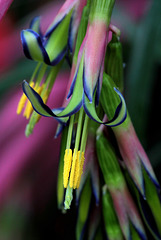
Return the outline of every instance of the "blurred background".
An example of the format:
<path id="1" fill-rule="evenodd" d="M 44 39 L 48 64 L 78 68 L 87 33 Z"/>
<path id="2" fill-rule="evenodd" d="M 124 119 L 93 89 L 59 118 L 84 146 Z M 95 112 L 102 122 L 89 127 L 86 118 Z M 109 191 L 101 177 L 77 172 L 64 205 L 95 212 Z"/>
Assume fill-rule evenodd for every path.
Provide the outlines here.
<path id="1" fill-rule="evenodd" d="M 25 127 L 28 121 L 22 116 L 17 116 L 16 113 L 17 104 L 22 94 L 21 84 L 24 79 L 29 80 L 36 64 L 24 57 L 20 39 L 20 31 L 28 27 L 31 20 L 36 16 L 42 15 L 41 24 L 43 32 L 50 23 L 59 9 L 63 1 L 28 0 L 24 1 L 18 0 L 14 0 L 6 13 L 0 21 L 0 240 L 48 239 L 47 235 L 52 239 L 62 239 L 66 238 L 75 239 L 75 232 L 74 228 L 76 215 L 77 215 L 75 207 L 67 214 L 63 214 L 57 209 L 56 190 L 60 139 L 54 139 L 55 132 L 57 125 L 55 120 L 47 118 L 41 118 L 40 122 L 35 126 L 34 133 L 28 138 L 25 137 Z M 161 0 L 120 0 L 116 2 L 111 22 L 121 29 L 121 40 L 123 47 L 125 86 L 124 92 L 127 105 L 131 118 L 137 133 L 149 157 L 159 181 L 161 182 L 161 129 L 160 118 L 161 96 L 160 92 L 161 86 L 161 21 L 160 17 L 161 9 Z M 65 66 L 59 75 L 55 86 L 56 90 L 55 97 L 50 98 L 48 104 L 53 107 L 60 107 L 63 100 L 63 95 L 65 91 L 67 79 L 69 75 L 69 68 Z"/>

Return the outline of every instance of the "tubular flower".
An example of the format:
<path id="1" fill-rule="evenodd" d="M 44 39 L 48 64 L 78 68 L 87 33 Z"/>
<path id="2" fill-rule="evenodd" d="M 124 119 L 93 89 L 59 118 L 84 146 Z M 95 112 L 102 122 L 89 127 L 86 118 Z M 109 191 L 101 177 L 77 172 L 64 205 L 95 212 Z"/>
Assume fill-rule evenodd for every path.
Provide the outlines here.
<path id="1" fill-rule="evenodd" d="M 64 159 L 64 174 L 63 172 L 64 180 L 64 187 L 67 188 L 74 189 L 79 187 L 80 182 L 83 171 L 84 155 L 88 133 L 88 127 L 89 117 L 96 122 L 101 123 L 107 126 L 116 126 L 123 122 L 126 117 L 126 107 L 124 99 L 120 92 L 117 89 L 113 90 L 113 95 L 118 95 L 121 101 L 115 112 L 114 116 L 112 120 L 108 122 L 104 122 L 100 120 L 96 112 L 94 100 L 92 104 L 88 101 L 89 104 L 83 105 L 84 109 L 82 107 L 77 109 L 77 108 L 71 106 L 71 100 L 66 108 L 62 110 L 62 108 L 56 109 L 51 110 L 48 106 L 44 104 L 42 99 L 38 93 L 25 81 L 23 83 L 23 90 L 26 95 L 30 101 L 32 105 L 34 110 L 43 116 L 56 118 L 60 123 L 65 124 L 68 120 L 70 116 L 67 141 L 65 154 Z M 75 132 L 75 144 L 73 152 L 71 149 L 73 131 Z M 78 96 L 78 90 L 75 86 L 71 99 L 72 101 L 73 96 Z M 66 208 L 69 208 L 71 199 L 68 195 L 69 191 L 67 191 L 67 199 L 69 197 L 69 201 L 70 202 L 66 201 Z M 74 124 L 75 120 L 77 123 L 76 131 L 74 128 Z M 69 107 L 70 104 L 70 111 L 67 111 Z M 88 115 L 84 115 L 84 111 L 86 114 Z M 78 115 L 75 114 L 78 112 Z M 71 196 L 71 190 L 70 193 Z"/>
<path id="2" fill-rule="evenodd" d="M 80 25 L 76 44 L 72 70 L 71 72 L 70 81 L 72 81 L 70 90 L 68 96 L 69 102 L 65 108 L 53 109 L 52 111 L 48 106 L 44 104 L 43 100 L 39 94 L 25 81 L 23 83 L 23 91 L 32 104 L 34 110 L 39 114 L 45 116 L 50 116 L 55 118 L 62 124 L 66 124 L 69 119 L 68 135 L 64 159 L 64 163 L 63 182 L 64 188 L 67 188 L 66 195 L 65 208 L 69 208 L 72 197 L 72 189 L 79 188 L 81 177 L 83 171 L 84 155 L 88 133 L 88 126 L 89 118 L 99 123 L 110 127 L 119 125 L 126 117 L 126 105 L 122 94 L 114 87 L 112 95 L 118 95 L 121 101 L 118 106 L 114 115 L 109 122 L 103 122 L 98 116 L 96 111 L 95 104 L 98 104 L 99 93 L 101 88 L 100 84 L 96 88 L 97 83 L 96 79 L 100 76 L 100 69 L 94 75 L 90 75 L 97 64 L 103 71 L 104 55 L 105 49 L 106 47 L 107 31 L 111 14 L 109 10 L 114 6 L 111 3 L 110 8 L 108 2 L 104 1 L 102 6 L 99 5 L 97 0 L 96 0 L 93 7 L 90 8 L 90 21 L 93 23 L 88 22 L 87 33 L 83 39 L 83 29 L 87 24 L 83 19 Z M 84 83 L 84 75 L 87 69 L 89 74 L 89 82 L 94 81 L 94 86 L 92 83 L 92 104 L 87 94 L 86 89 L 87 83 Z M 94 48 L 91 49 L 90 44 L 90 36 L 92 35 L 95 46 L 100 42 L 99 52 L 97 52 L 93 55 Z M 73 131 L 75 135 L 75 145 L 72 151 L 71 147 Z M 86 54 L 91 60 L 94 56 L 95 61 L 91 61 L 91 63 L 86 65 Z M 87 6 L 83 13 L 87 15 L 89 11 Z M 108 17 L 105 17 L 105 6 L 108 10 Z M 96 12 L 98 5 L 100 9 L 99 14 Z M 98 39 L 100 33 L 103 39 L 104 40 Z M 77 63 L 75 66 L 75 60 L 77 57 Z M 99 34 L 96 32 L 101 29 Z M 75 121 L 77 125 L 75 129 L 75 125 Z M 75 73 L 73 74 L 74 70 L 75 68 Z M 98 24 L 97 20 L 98 17 Z"/>
<path id="3" fill-rule="evenodd" d="M 147 156 L 137 137 L 129 116 L 128 112 L 125 120 L 119 126 L 115 126 L 113 129 L 122 157 L 127 168 L 134 182 L 142 195 L 142 196 L 146 198 L 145 194 L 144 183 L 144 179 L 142 171 L 142 168 L 144 168 L 148 174 L 150 178 L 157 188 L 160 189 L 160 186 L 156 177 L 154 173 L 153 169 Z M 103 81 L 103 85 L 101 95 L 100 101 L 106 114 L 109 116 L 111 115 L 112 116 L 115 110 L 114 109 L 116 108 L 109 108 L 109 104 L 105 101 L 111 102 L 114 101 L 111 94 L 109 93 L 114 90 L 111 88 L 112 84 L 112 82 L 111 78 L 107 75 L 106 76 L 106 81 Z M 118 99 L 117 101 L 116 99 L 114 105 L 117 106 Z M 107 96 L 108 93 L 108 98 Z"/>
<path id="4" fill-rule="evenodd" d="M 82 1 L 76 0 L 67 0 L 59 11 L 57 15 L 52 23 L 49 27 L 44 35 L 42 33 L 40 27 L 40 17 L 35 17 L 30 24 L 30 28 L 21 32 L 21 39 L 25 56 L 30 59 L 34 60 L 38 62 L 37 66 L 29 82 L 30 86 L 34 88 L 42 97 L 45 104 L 47 101 L 53 86 L 58 72 L 63 62 L 64 56 L 66 56 L 69 47 L 71 51 L 74 46 L 76 36 L 83 9 L 86 3 L 86 0 Z M 25 107 L 23 116 L 29 119 L 30 117 L 30 121 L 26 129 L 26 135 L 29 136 L 32 132 L 35 125 L 41 117 L 34 113 L 32 114 L 33 109 L 31 105 L 27 100 L 26 96 L 23 94 L 18 105 L 17 114 L 20 114 Z M 77 23 L 77 26 L 73 26 L 72 22 L 74 18 Z M 46 65 L 51 65 L 54 67 L 49 67 Z"/>
<path id="5" fill-rule="evenodd" d="M 27 58 L 37 61 L 45 63 L 49 65 L 55 65 L 59 63 L 63 58 L 67 52 L 68 48 L 68 38 L 72 39 L 76 37 L 72 36 L 69 36 L 69 33 L 74 33 L 76 36 L 77 30 L 73 31 L 70 29 L 71 24 L 70 24 L 74 10 L 77 7 L 80 11 L 79 13 L 81 16 L 82 4 L 79 0 L 67 0 L 59 11 L 57 15 L 52 23 L 49 27 L 44 35 L 40 32 L 40 18 L 35 18 L 31 23 L 30 28 L 21 32 L 21 38 L 23 46 L 24 53 Z M 81 8 L 80 9 L 79 4 L 81 4 Z"/>

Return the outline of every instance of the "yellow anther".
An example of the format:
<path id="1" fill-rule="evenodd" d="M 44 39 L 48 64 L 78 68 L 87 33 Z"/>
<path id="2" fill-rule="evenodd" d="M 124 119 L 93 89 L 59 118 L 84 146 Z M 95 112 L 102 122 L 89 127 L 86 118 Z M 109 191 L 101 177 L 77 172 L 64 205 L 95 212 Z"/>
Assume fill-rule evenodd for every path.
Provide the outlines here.
<path id="1" fill-rule="evenodd" d="M 75 168 L 75 172 L 74 179 L 73 188 L 75 189 L 77 187 L 77 183 L 79 178 L 79 172 L 80 164 L 79 153 L 78 151 L 77 156 Z"/>
<path id="2" fill-rule="evenodd" d="M 25 102 L 26 104 L 27 99 L 26 94 L 25 96 L 24 92 L 19 102 L 17 109 L 17 114 L 20 114 L 21 113 L 23 108 L 24 108 Z M 31 82 L 30 85 L 32 88 L 34 86 L 34 82 Z"/>
<path id="3" fill-rule="evenodd" d="M 72 151 L 71 149 L 67 149 L 65 150 L 64 161 L 64 165 L 63 180 L 64 188 L 67 188 L 68 183 L 69 173 L 71 168 L 72 156 Z"/>
<path id="4" fill-rule="evenodd" d="M 24 112 L 23 115 L 25 117 L 27 118 L 25 119 L 29 119 L 31 114 L 33 110 L 32 106 L 30 102 L 31 101 L 28 101 Z"/>
<path id="5" fill-rule="evenodd" d="M 79 188 L 81 178 L 83 171 L 84 160 L 85 160 L 84 156 L 84 152 L 82 152 L 81 155 L 81 157 L 79 157 L 79 164 L 80 162 L 79 167 L 79 174 L 77 175 L 79 175 L 76 188 Z M 80 154 L 80 150 L 78 153 L 78 157 Z"/>
<path id="6" fill-rule="evenodd" d="M 23 109 L 27 99 L 26 95 L 23 93 L 23 95 L 22 95 L 18 104 L 17 111 L 18 116 L 22 111 L 22 109 Z"/>
<path id="7" fill-rule="evenodd" d="M 25 119 L 29 119 L 33 110 L 32 106 L 30 102 L 31 101 L 28 101 L 25 109 L 24 112 L 23 116 L 27 118 Z M 44 85 L 40 86 L 36 85 L 34 88 L 35 91 L 39 94 L 41 94 L 41 92 L 43 88 Z"/>
<path id="8" fill-rule="evenodd" d="M 70 177 L 70 188 L 73 188 L 74 186 L 75 172 L 76 168 L 77 154 L 78 153 L 77 150 L 74 149 L 73 157 L 71 170 Z"/>
<path id="9" fill-rule="evenodd" d="M 23 92 L 23 95 L 22 95 L 18 104 L 17 111 L 18 116 L 22 111 L 22 110 L 24 107 L 27 100 L 27 98 L 25 94 Z M 30 86 L 33 87 L 34 86 L 34 82 L 31 82 Z"/>

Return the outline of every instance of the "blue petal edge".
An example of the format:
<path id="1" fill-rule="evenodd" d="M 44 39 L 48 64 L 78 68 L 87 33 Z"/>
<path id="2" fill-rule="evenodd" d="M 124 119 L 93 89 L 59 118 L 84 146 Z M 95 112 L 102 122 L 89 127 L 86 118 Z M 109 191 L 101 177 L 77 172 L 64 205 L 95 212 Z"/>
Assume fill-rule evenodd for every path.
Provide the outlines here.
<path id="1" fill-rule="evenodd" d="M 21 40 L 23 48 L 24 53 L 26 57 L 32 60 L 31 56 L 30 55 L 28 47 L 25 39 L 23 33 L 25 30 L 22 30 L 21 33 Z"/>
<path id="2" fill-rule="evenodd" d="M 30 29 L 32 29 L 36 21 L 38 21 L 40 18 L 40 16 L 35 16 L 37 17 L 34 17 L 30 23 L 29 28 Z M 38 33 L 42 38 L 42 34 L 40 29 L 40 25 L 39 24 L 39 29 Z"/>
<path id="3" fill-rule="evenodd" d="M 54 138 L 57 138 L 62 132 L 65 126 L 64 125 L 59 123 L 55 134 Z"/>
<path id="4" fill-rule="evenodd" d="M 140 159 L 140 160 L 143 166 L 149 177 L 159 191 L 161 188 L 159 182 L 158 183 L 157 179 L 153 178 L 153 177 L 148 170 L 145 165 L 141 158 Z"/>
<path id="5" fill-rule="evenodd" d="M 35 37 L 40 48 L 43 55 L 44 61 L 46 64 L 51 65 L 49 57 L 43 45 L 43 43 L 42 39 L 39 34 L 34 31 L 30 29 L 26 29 L 28 30 L 23 30 L 21 33 L 21 38 L 23 46 L 24 52 L 26 56 L 27 57 L 31 59 L 32 59 L 30 54 L 29 51 L 25 38 L 23 35 L 23 32 L 26 31 L 31 32 Z"/>
<path id="6" fill-rule="evenodd" d="M 77 70 L 76 74 L 75 74 L 72 82 L 71 85 L 69 92 L 67 96 L 67 99 L 69 99 L 73 93 L 74 88 L 75 84 L 77 78 L 78 70 Z M 79 69 L 79 68 L 78 67 L 78 69 Z"/>
<path id="7" fill-rule="evenodd" d="M 63 58 L 67 52 L 67 47 L 63 47 L 65 48 L 61 51 L 63 52 L 60 52 L 58 56 L 51 62 L 51 65 L 54 66 L 58 64 Z"/>
<path id="8" fill-rule="evenodd" d="M 45 108 L 45 111 L 53 117 L 57 117 L 48 106 L 44 104 L 42 99 L 38 93 L 32 88 L 30 87 L 28 83 L 24 80 L 22 84 L 22 87 L 23 91 L 29 100 L 30 100 L 30 99 L 27 94 L 26 92 L 25 85 L 26 84 L 29 86 L 35 96 L 42 107 L 44 110 Z M 46 116 L 41 114 L 36 110 L 31 101 L 30 101 L 34 110 L 39 114 L 46 117 Z"/>
<path id="9" fill-rule="evenodd" d="M 83 67 L 83 85 L 84 91 L 86 95 L 90 102 L 91 104 L 92 102 L 93 96 L 90 95 L 90 90 L 86 83 L 85 71 L 85 67 Z"/>
<path id="10" fill-rule="evenodd" d="M 69 27 L 68 41 L 68 47 L 71 54 L 73 51 L 73 42 L 72 29 L 73 19 L 74 11 L 73 11 L 70 22 Z"/>
<path id="11" fill-rule="evenodd" d="M 62 19 L 57 22 L 50 30 L 49 28 L 49 32 L 48 30 L 44 36 L 45 38 L 49 38 L 52 33 L 58 26 L 63 20 L 66 16 L 66 14 Z"/>
<path id="12" fill-rule="evenodd" d="M 113 119 L 107 122 L 102 122 L 104 123 L 98 122 L 101 124 L 105 124 L 105 125 L 110 123 L 114 121 L 118 116 L 120 112 L 122 105 L 122 101 L 120 96 L 119 96 L 121 101 L 119 105 L 117 106 Z M 83 94 L 83 106 L 86 113 L 89 117 L 90 118 L 96 122 L 97 122 L 92 116 L 89 112 L 87 108 L 86 109 L 85 100 L 85 94 Z M 111 125 L 107 127 L 115 127 L 119 125 L 124 122 L 127 116 L 127 111 L 126 111 L 124 116 L 121 121 L 117 124 Z M 114 89 L 117 93 L 121 94 L 115 87 Z"/>

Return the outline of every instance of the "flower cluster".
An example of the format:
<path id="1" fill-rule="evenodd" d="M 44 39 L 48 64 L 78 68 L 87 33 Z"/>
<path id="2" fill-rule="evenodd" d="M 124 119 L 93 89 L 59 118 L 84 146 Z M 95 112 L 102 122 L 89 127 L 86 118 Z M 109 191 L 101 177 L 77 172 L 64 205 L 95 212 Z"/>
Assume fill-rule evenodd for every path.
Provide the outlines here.
<path id="1" fill-rule="evenodd" d="M 76 231 L 77 239 L 81 239 L 89 212 L 93 211 L 96 219 L 95 224 L 91 221 L 89 225 L 90 239 L 93 237 L 100 222 L 102 210 L 105 227 L 105 231 L 109 239 L 147 239 L 145 230 L 138 210 L 140 206 L 142 216 L 151 233 L 156 239 L 160 239 L 161 222 L 158 216 L 161 211 L 161 206 L 159 198 L 159 191 L 160 187 L 149 160 L 137 137 L 128 113 L 123 95 L 123 65 L 121 44 L 119 40 L 120 33 L 119 29 L 110 23 L 114 0 L 66 0 L 64 4 L 44 35 L 40 28 L 40 17 L 35 18 L 30 24 L 30 28 L 21 32 L 21 37 L 24 53 L 26 57 L 38 62 L 37 66 L 29 82 L 23 81 L 23 94 L 18 106 L 17 112 L 19 115 L 25 106 L 24 115 L 29 121 L 25 132 L 28 137 L 41 116 L 52 117 L 59 122 L 56 137 L 61 134 L 62 142 L 60 152 L 60 163 L 58 175 L 58 207 L 65 211 L 70 208 L 75 188 L 76 194 L 76 202 L 78 206 L 78 215 Z M 46 104 L 57 75 L 65 59 L 71 64 L 71 71 L 67 90 L 63 105 L 59 108 L 51 109 Z M 148 207 L 153 218 L 152 224 L 144 210 Z M 97 207 L 90 209 L 90 204 L 94 195 Z M 132 194 L 137 200 L 137 205 L 133 199 Z M 152 207 L 154 200 L 157 208 Z M 153 190 L 153 197 L 148 193 Z"/>

